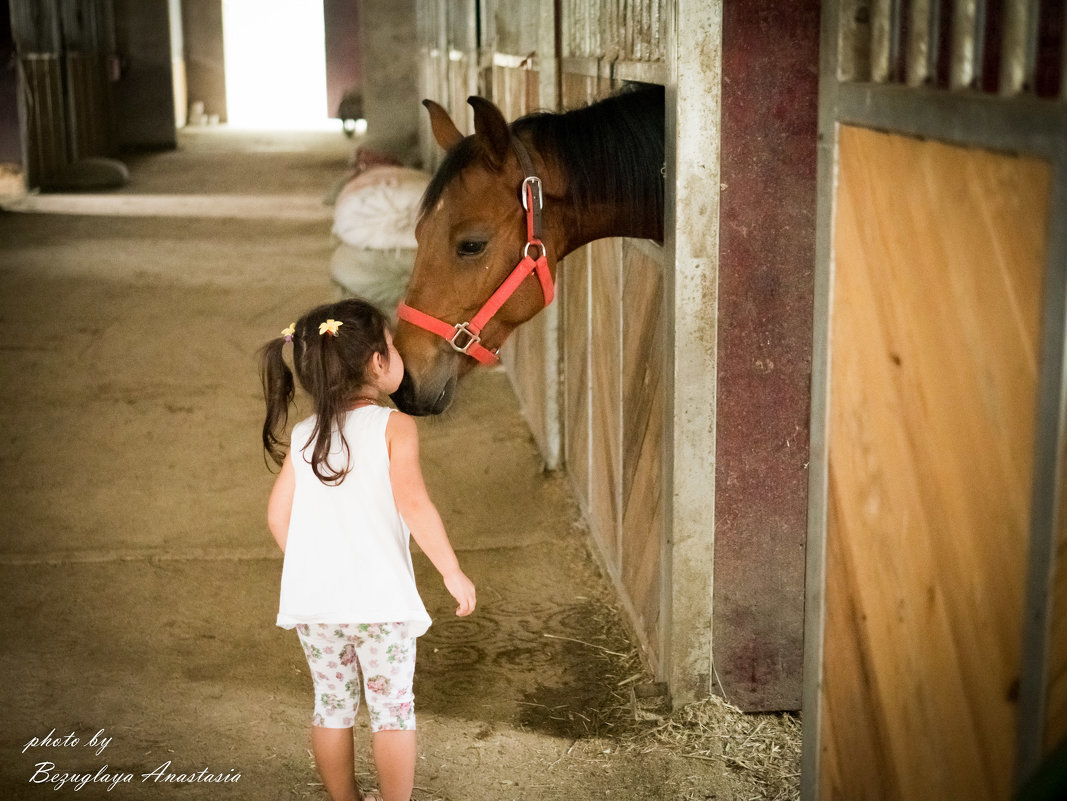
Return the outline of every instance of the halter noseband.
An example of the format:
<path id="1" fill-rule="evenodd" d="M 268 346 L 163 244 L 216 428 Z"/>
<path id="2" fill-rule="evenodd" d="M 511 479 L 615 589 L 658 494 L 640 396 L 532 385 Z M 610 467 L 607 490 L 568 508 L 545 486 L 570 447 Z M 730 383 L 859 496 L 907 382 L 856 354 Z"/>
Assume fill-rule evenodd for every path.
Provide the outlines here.
<path id="1" fill-rule="evenodd" d="M 521 188 L 521 200 L 526 213 L 527 239 L 521 260 L 511 273 L 469 321 L 450 324 L 416 309 L 402 302 L 397 309 L 397 317 L 444 338 L 458 352 L 469 356 L 486 365 L 495 364 L 499 359 L 497 353 L 489 350 L 480 343 L 480 332 L 531 273 L 535 273 L 540 282 L 546 306 L 550 304 L 554 296 L 554 287 L 544 245 L 541 240 L 541 213 L 543 199 L 541 179 L 534 174 L 532 163 L 527 148 L 514 136 L 512 142 L 525 175 Z M 533 249 L 539 254 L 535 257 L 530 253 Z"/>

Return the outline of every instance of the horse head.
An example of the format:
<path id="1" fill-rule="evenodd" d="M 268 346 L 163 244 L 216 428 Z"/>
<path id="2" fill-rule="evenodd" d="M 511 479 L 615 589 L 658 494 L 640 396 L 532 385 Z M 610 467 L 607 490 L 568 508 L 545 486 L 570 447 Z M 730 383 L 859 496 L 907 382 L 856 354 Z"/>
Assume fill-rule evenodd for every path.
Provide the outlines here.
<path id="1" fill-rule="evenodd" d="M 395 341 L 407 367 L 403 383 L 393 397 L 399 409 L 414 414 L 437 414 L 449 406 L 458 380 L 478 362 L 491 363 L 508 334 L 551 302 L 557 262 L 576 248 L 598 238 L 614 236 L 642 237 L 662 241 L 664 182 L 664 87 L 635 85 L 591 105 L 559 113 L 541 112 L 528 115 L 509 125 L 495 105 L 478 96 L 467 99 L 474 111 L 474 134 L 464 137 L 442 107 L 427 100 L 433 136 L 447 153 L 425 192 L 416 229 L 417 253 L 405 303 L 400 304 Z"/>
<path id="2" fill-rule="evenodd" d="M 533 256 L 547 275 L 512 276 L 529 252 L 529 226 L 520 191 L 531 163 L 528 155 L 524 165 L 512 133 L 500 110 L 480 96 L 467 100 L 474 109 L 475 134 L 464 137 L 441 105 L 425 100 L 436 142 L 448 152 L 427 189 L 416 229 L 417 253 L 405 301 L 401 306 L 395 341 L 405 363 L 405 376 L 393 399 L 401 410 L 415 415 L 438 414 L 450 405 L 457 381 L 479 361 L 491 362 L 502 343 L 517 326 L 534 316 L 551 298 L 551 283 L 556 263 L 550 232 Z M 515 286 L 487 320 L 478 320 L 478 315 L 510 275 Z"/>

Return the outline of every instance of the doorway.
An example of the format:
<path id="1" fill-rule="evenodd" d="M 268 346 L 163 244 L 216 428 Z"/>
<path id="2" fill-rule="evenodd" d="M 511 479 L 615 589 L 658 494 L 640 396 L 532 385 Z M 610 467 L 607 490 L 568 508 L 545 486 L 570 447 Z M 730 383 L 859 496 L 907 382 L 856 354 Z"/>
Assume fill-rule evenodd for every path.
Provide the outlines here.
<path id="1" fill-rule="evenodd" d="M 336 127 L 327 104 L 325 40 L 323 3 L 315 0 L 223 0 L 223 36 L 225 52 L 227 119 L 232 127 L 256 129 L 320 129 Z"/>

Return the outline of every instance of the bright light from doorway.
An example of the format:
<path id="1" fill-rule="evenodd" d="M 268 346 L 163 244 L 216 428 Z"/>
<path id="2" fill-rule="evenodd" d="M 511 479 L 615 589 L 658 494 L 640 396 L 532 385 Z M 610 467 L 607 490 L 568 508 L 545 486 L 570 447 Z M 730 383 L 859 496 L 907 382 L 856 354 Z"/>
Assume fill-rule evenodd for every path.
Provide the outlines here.
<path id="1" fill-rule="evenodd" d="M 223 0 L 223 30 L 228 121 L 232 127 L 260 129 L 312 129 L 337 128 L 340 122 L 331 119 L 327 108 L 323 0 Z"/>

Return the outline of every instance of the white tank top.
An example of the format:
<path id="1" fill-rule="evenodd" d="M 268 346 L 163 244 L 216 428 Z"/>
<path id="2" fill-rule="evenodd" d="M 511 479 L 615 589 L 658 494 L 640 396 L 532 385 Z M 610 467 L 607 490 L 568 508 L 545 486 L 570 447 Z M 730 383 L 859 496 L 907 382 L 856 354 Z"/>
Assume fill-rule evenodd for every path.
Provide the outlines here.
<path id="1" fill-rule="evenodd" d="M 392 409 L 367 405 L 348 413 L 343 426 L 351 470 L 340 485 L 325 485 L 314 475 L 310 463 L 313 443 L 303 452 L 316 420 L 313 416 L 295 425 L 291 436 L 295 486 L 291 518 L 284 558 L 277 625 L 287 629 L 303 623 L 355 623 L 410 622 L 415 637 L 425 632 L 431 622 L 416 587 L 409 547 L 410 531 L 396 508 L 391 486 L 385 430 Z M 346 455 L 335 433 L 328 462 L 333 469 L 343 466 Z"/>

